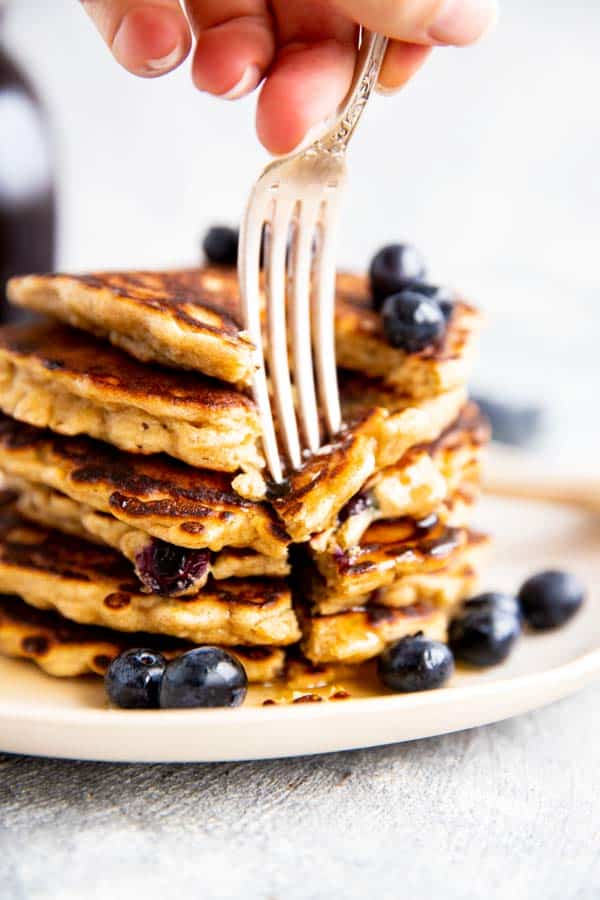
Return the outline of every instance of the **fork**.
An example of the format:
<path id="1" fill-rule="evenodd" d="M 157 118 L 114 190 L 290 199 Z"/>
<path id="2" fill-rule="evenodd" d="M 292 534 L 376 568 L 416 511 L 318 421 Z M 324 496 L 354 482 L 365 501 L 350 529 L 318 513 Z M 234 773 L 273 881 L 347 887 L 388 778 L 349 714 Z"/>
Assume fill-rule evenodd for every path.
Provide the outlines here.
<path id="1" fill-rule="evenodd" d="M 238 269 L 244 326 L 255 348 L 255 371 L 252 386 L 259 417 L 266 461 L 274 483 L 282 482 L 284 473 L 277 437 L 280 433 L 289 468 L 299 469 L 306 453 L 316 453 L 322 444 L 317 394 L 322 408 L 326 433 L 330 439 L 340 430 L 342 423 L 335 356 L 334 312 L 335 296 L 335 242 L 341 193 L 346 179 L 345 151 L 378 78 L 387 43 L 385 36 L 363 30 L 351 89 L 334 118 L 322 126 L 318 138 L 312 133 L 300 149 L 267 165 L 251 192 L 240 232 Z M 266 302 L 266 353 L 277 424 L 272 413 L 265 363 L 261 317 L 260 281 L 261 253 L 263 261 Z M 288 330 L 292 353 L 293 387 L 288 356 Z M 298 423 L 293 395 L 297 395 Z"/>

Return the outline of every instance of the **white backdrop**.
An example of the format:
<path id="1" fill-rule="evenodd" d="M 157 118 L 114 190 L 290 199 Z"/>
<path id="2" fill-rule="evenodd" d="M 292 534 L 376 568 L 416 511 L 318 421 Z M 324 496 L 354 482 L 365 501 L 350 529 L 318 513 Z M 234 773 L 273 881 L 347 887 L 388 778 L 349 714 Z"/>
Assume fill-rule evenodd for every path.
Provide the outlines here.
<path id="1" fill-rule="evenodd" d="M 505 0 L 497 33 L 471 50 L 440 50 L 410 87 L 392 99 L 375 97 L 350 150 L 351 175 L 339 256 L 340 264 L 363 267 L 376 247 L 392 239 L 411 239 L 426 251 L 435 278 L 459 286 L 488 311 L 489 321 L 478 377 L 480 386 L 548 403 L 547 452 L 571 456 L 600 448 L 594 387 L 600 386 L 597 357 L 600 335 L 598 290 L 600 199 L 598 163 L 600 115 L 598 111 L 600 8 L 595 0 Z M 200 235 L 212 221 L 238 221 L 250 183 L 266 159 L 253 134 L 254 100 L 229 105 L 194 91 L 186 68 L 155 82 L 139 80 L 118 69 L 75 0 L 12 0 L 4 33 L 8 43 L 27 65 L 48 108 L 54 131 L 61 189 L 60 266 L 64 268 L 158 266 L 197 260 Z"/>

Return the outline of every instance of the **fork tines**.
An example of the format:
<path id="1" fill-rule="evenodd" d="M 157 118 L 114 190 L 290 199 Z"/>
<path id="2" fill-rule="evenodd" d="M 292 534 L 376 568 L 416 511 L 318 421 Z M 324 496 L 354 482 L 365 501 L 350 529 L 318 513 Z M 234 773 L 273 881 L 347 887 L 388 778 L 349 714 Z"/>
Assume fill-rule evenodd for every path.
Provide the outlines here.
<path id="1" fill-rule="evenodd" d="M 334 317 L 335 283 L 334 242 L 337 220 L 337 183 L 324 191 L 319 184 L 308 190 L 303 185 L 302 198 L 281 180 L 269 179 L 268 169 L 254 188 L 240 236 L 240 279 L 247 331 L 256 348 L 256 370 L 253 386 L 261 424 L 267 464 L 275 481 L 282 481 L 283 471 L 278 444 L 279 435 L 289 467 L 296 469 L 302 464 L 304 452 L 317 453 L 321 442 L 321 426 L 317 403 L 317 392 L 323 413 L 324 429 L 330 437 L 342 427 L 335 360 Z M 267 343 L 267 379 L 261 322 L 260 267 L 262 254 L 264 271 L 265 307 L 264 333 Z M 275 421 L 271 407 L 271 394 L 275 410 Z M 290 368 L 289 349 L 293 360 Z"/>

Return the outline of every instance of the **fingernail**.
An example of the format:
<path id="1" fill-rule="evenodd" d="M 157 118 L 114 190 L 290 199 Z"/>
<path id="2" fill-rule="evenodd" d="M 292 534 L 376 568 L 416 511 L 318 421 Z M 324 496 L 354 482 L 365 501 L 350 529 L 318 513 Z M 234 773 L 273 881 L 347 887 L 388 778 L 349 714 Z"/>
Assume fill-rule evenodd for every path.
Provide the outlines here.
<path id="1" fill-rule="evenodd" d="M 230 90 L 223 94 L 219 95 L 222 99 L 229 100 L 235 100 L 243 96 L 248 93 L 256 87 L 261 79 L 261 73 L 258 65 L 252 64 L 247 67 L 237 84 L 233 86 Z"/>
<path id="2" fill-rule="evenodd" d="M 400 86 L 390 87 L 386 86 L 379 83 L 376 86 L 376 92 L 383 96 L 390 96 L 396 93 L 400 90 Z"/>
<path id="3" fill-rule="evenodd" d="M 482 36 L 492 25 L 495 18 L 492 4 L 487 0 L 447 0 L 442 5 L 435 19 L 428 28 L 428 37 L 435 42 L 443 44 L 457 45 L 468 44 Z"/>
<path id="4" fill-rule="evenodd" d="M 146 61 L 146 67 L 150 72 L 157 73 L 166 71 L 174 67 L 179 60 L 181 52 L 181 48 L 178 43 L 172 51 L 163 57 L 158 59 L 150 59 Z"/>

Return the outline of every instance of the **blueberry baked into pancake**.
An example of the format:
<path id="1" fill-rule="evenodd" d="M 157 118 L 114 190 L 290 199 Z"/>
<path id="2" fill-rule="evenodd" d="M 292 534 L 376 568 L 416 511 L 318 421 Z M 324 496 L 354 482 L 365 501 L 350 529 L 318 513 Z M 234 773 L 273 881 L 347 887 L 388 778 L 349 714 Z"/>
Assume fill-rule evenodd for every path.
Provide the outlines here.
<path id="1" fill-rule="evenodd" d="M 212 579 L 195 596 L 179 598 L 143 593 L 130 563 L 120 554 L 111 549 L 34 524 L 6 510 L 0 518 L 0 592 L 19 595 L 29 604 L 40 609 L 52 609 L 78 623 L 104 626 L 127 632 L 143 631 L 182 638 L 199 643 L 207 642 L 234 646 L 239 644 L 283 646 L 294 643 L 300 635 L 288 585 L 281 579 L 229 579 L 218 582 Z"/>
<path id="2" fill-rule="evenodd" d="M 235 475 L 192 467 L 162 455 L 129 454 L 87 437 L 66 437 L 0 415 L 0 468 L 4 471 L 8 485 L 17 491 L 19 511 L 29 519 L 117 548 L 133 563 L 143 586 L 166 595 L 183 595 L 199 591 L 211 573 L 217 578 L 288 574 L 288 536 L 273 510 L 266 503 L 242 499 L 232 486 Z"/>
<path id="3" fill-rule="evenodd" d="M 13 278 L 8 287 L 9 300 L 46 317 L 0 330 L 0 470 L 8 490 L 0 521 L 0 654 L 30 659 L 52 675 L 105 674 L 109 700 L 123 706 L 239 705 L 248 682 L 270 685 L 279 697 L 376 675 L 385 670 L 381 691 L 395 683 L 388 670 L 412 640 L 415 659 L 428 644 L 445 641 L 464 600 L 474 593 L 487 538 L 472 527 L 489 427 L 465 389 L 481 320 L 475 308 L 428 280 L 420 253 L 406 245 L 391 245 L 376 254 L 367 277 L 344 273 L 337 276 L 335 326 L 344 428 L 279 485 L 269 481 L 262 453 L 259 420 L 249 389 L 254 367 L 253 347 L 242 329 L 233 232 L 224 253 L 219 233 L 205 243 L 209 258 L 203 267 L 177 271 L 36 275 Z"/>

